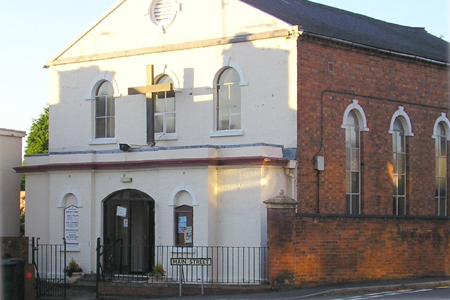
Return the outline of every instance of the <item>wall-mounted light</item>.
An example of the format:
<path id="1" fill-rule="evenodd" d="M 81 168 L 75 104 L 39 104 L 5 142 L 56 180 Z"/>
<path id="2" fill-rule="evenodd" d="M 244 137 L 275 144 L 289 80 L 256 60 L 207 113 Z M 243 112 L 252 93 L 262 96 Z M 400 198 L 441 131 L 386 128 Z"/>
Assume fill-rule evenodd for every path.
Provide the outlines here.
<path id="1" fill-rule="evenodd" d="M 122 151 L 127 152 L 131 147 L 130 145 L 126 144 L 119 144 L 119 149 Z"/>
<path id="2" fill-rule="evenodd" d="M 132 182 L 132 178 L 130 177 L 124 177 L 126 176 L 123 177 L 119 180 L 123 183 L 128 183 Z"/>

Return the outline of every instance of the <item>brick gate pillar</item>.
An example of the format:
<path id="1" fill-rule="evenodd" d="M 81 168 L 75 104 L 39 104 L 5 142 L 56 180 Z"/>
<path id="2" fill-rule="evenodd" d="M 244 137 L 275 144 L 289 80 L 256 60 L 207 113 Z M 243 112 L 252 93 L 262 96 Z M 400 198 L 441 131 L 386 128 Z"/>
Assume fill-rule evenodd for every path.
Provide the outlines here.
<path id="1" fill-rule="evenodd" d="M 263 202 L 267 205 L 267 228 L 268 250 L 268 255 L 267 259 L 268 265 L 268 279 L 271 285 L 276 285 L 285 284 L 294 285 L 295 263 L 295 218 L 297 201 L 285 195 L 282 189 L 279 195 Z"/>

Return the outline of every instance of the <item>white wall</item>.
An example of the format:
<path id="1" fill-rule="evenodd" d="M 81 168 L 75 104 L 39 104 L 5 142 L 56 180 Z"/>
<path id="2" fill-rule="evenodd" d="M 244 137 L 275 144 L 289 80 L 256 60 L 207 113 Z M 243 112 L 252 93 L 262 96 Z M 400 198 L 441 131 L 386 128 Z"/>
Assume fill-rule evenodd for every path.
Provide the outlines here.
<path id="1" fill-rule="evenodd" d="M 21 175 L 16 173 L 13 168 L 22 166 L 22 139 L 25 135 L 25 132 L 0 128 L 0 147 L 1 145 L 0 155 L 0 236 L 19 236 L 20 232 L 20 210 L 19 206 L 20 202 L 20 196 Z"/>
<path id="2" fill-rule="evenodd" d="M 153 161 L 173 159 L 265 157 L 282 158 L 282 147 L 296 148 L 297 58 L 297 40 L 281 36 L 244 42 L 203 47 L 199 42 L 213 39 L 217 41 L 238 35 L 292 30 L 291 26 L 236 0 L 214 0 L 178 1 L 183 6 L 173 24 L 162 34 L 153 26 L 145 14 L 150 1 L 132 0 L 126 2 L 66 51 L 57 65 L 50 67 L 50 155 L 43 157 L 26 157 L 26 165 L 123 162 L 144 160 Z M 179 167 L 124 170 L 51 171 L 47 173 L 31 173 L 27 182 L 27 195 L 32 194 L 33 210 L 27 218 L 37 227 L 29 229 L 30 236 L 44 236 L 48 241 L 59 242 L 63 235 L 62 219 L 65 206 L 73 203 L 61 203 L 60 198 L 83 204 L 79 207 L 80 227 L 80 250 L 71 253 L 87 273 L 95 269 L 95 238 L 103 236 L 103 202 L 111 193 L 123 189 L 137 189 L 147 194 L 155 200 L 156 245 L 174 245 L 174 207 L 185 204 L 194 205 L 194 245 L 255 246 L 265 245 L 265 205 L 261 202 L 278 194 L 279 189 L 289 187 L 284 168 L 246 165 L 189 167 L 180 163 Z M 144 95 L 128 96 L 128 88 L 146 84 L 146 67 L 149 63 L 155 66 L 155 75 L 168 74 L 173 79 L 176 92 L 176 140 L 159 140 L 153 148 L 146 145 Z M 231 66 L 241 72 L 241 89 L 242 135 L 214 137 L 214 92 L 217 73 L 226 66 Z M 108 80 L 114 85 L 116 101 L 116 136 L 110 140 L 95 140 L 93 134 L 94 103 L 93 98 L 94 86 L 100 80 Z M 122 152 L 118 150 L 118 143 L 132 144 L 136 147 L 143 147 L 141 151 Z M 141 55 L 133 55 L 134 51 L 151 46 L 151 51 Z M 117 58 L 97 59 L 125 50 Z M 130 183 L 120 182 L 123 176 L 133 178 Z M 179 186 L 187 186 L 188 190 L 179 190 Z M 40 224 L 40 214 L 46 219 Z M 193 194 L 198 203 L 192 204 Z M 167 47 L 156 50 L 157 45 Z"/>

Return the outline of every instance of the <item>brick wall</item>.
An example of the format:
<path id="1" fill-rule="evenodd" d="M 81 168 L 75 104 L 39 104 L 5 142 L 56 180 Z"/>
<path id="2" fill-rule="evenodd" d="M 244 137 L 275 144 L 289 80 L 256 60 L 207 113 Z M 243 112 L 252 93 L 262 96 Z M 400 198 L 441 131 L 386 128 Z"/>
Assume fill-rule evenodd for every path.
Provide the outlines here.
<path id="1" fill-rule="evenodd" d="M 449 114 L 449 71 L 448 67 L 416 60 L 338 44 L 308 37 L 301 37 L 299 41 L 298 64 L 298 179 L 299 211 L 306 213 L 322 213 L 341 214 L 345 212 L 345 130 L 341 128 L 345 109 L 355 98 L 363 109 L 367 118 L 369 131 L 361 133 L 361 180 L 362 214 L 387 215 L 392 214 L 392 181 L 389 167 L 392 160 L 392 136 L 388 132 L 393 114 L 402 106 L 410 118 L 414 136 L 407 138 L 407 215 L 436 215 L 436 210 L 434 173 L 435 167 L 433 128 L 436 120 L 443 113 Z M 314 155 L 325 156 L 325 170 L 318 175 L 314 167 Z"/>
<path id="2" fill-rule="evenodd" d="M 450 222 L 448 218 L 425 217 L 361 216 L 310 214 L 295 214 L 293 208 L 282 208 L 272 209 L 268 207 L 268 243 L 269 249 L 268 262 L 269 280 L 272 285 L 286 284 L 300 287 L 357 281 L 442 276 L 450 276 Z"/>
<path id="3" fill-rule="evenodd" d="M 353 281 L 437 276 L 450 275 L 449 261 L 450 257 L 450 221 L 443 219 L 376 217 L 318 216 L 297 216 L 295 227 L 295 284 L 300 286 Z"/>

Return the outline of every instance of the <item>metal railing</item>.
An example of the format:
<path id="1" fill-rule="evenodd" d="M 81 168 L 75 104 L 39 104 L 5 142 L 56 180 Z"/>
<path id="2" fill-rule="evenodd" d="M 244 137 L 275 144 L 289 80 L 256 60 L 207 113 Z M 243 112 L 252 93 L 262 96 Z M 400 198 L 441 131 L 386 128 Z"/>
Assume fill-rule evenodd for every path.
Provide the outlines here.
<path id="1" fill-rule="evenodd" d="M 65 238 L 63 244 L 39 244 L 39 238 L 35 239 L 33 236 L 31 245 L 32 251 L 32 263 L 35 267 L 36 285 L 36 298 L 47 296 L 61 297 L 66 298 L 66 276 L 65 272 L 66 260 L 66 245 Z"/>
<path id="2" fill-rule="evenodd" d="M 181 275 L 183 283 L 228 284 L 259 284 L 267 281 L 267 267 L 266 263 L 267 247 L 237 247 L 215 246 L 178 247 L 170 246 L 125 246 L 118 242 L 113 245 L 101 245 L 98 238 L 97 245 L 97 281 L 123 281 L 132 282 L 136 281 L 161 282 L 178 282 Z M 208 258 L 211 260 L 211 265 L 206 266 L 196 265 L 171 265 L 171 258 L 184 259 Z"/>

